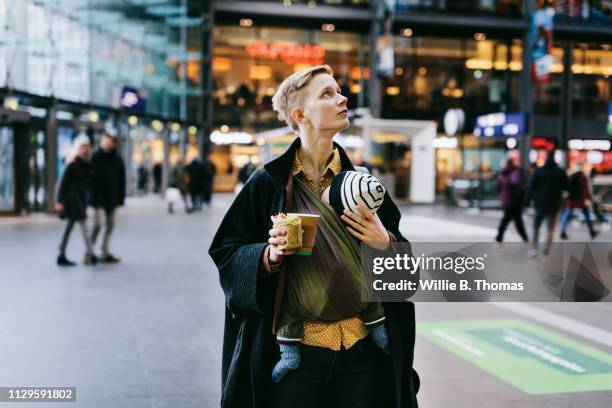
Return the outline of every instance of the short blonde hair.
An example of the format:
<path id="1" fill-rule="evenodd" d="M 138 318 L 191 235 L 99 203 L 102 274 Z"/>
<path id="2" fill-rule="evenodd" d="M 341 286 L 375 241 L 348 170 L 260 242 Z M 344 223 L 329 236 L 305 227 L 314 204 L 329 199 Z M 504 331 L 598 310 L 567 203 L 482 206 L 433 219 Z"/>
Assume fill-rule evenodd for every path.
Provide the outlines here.
<path id="1" fill-rule="evenodd" d="M 333 76 L 333 70 L 327 65 L 320 65 L 296 72 L 284 80 L 278 88 L 272 99 L 273 110 L 278 113 L 278 117 L 281 121 L 285 121 L 293 130 L 298 131 L 298 126 L 291 116 L 291 110 L 295 108 L 302 108 L 303 102 L 302 88 L 306 86 L 315 75 L 325 73 Z"/>

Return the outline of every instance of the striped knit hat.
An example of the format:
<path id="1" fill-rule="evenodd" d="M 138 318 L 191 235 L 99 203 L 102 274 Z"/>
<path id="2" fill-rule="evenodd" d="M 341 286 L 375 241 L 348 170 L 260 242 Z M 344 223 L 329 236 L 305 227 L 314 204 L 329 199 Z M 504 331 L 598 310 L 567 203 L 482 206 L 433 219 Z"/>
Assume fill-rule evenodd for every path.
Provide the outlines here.
<path id="1" fill-rule="evenodd" d="M 379 180 L 371 175 L 355 171 L 342 171 L 333 179 L 329 192 L 329 202 L 337 214 L 342 215 L 344 208 L 356 213 L 358 204 L 369 210 L 373 214 L 379 209 L 383 202 L 385 190 Z"/>

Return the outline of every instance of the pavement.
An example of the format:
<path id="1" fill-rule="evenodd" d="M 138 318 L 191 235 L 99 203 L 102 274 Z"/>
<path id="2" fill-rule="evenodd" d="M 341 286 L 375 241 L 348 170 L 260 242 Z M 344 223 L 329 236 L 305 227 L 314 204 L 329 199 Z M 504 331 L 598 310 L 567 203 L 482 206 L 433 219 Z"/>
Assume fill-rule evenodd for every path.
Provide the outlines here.
<path id="1" fill-rule="evenodd" d="M 46 403 L 44 407 L 109 407 L 150 408 L 217 407 L 220 400 L 220 375 L 224 301 L 215 266 L 206 254 L 214 233 L 233 196 L 229 194 L 217 194 L 211 207 L 189 215 L 180 210 L 169 216 L 161 200 L 155 197 L 133 198 L 119 212 L 111 250 L 123 260 L 117 265 L 82 266 L 83 245 L 77 230 L 71 238 L 67 256 L 80 264 L 73 268 L 59 268 L 54 264 L 63 224 L 52 216 L 36 214 L 26 217 L 0 218 L 0 279 L 0 386 L 76 386 L 77 403 Z M 612 403 L 612 304 L 604 303 L 417 303 L 417 332 L 415 366 L 421 378 L 420 407 L 611 407 Z M 478 213 L 436 205 L 432 206 L 402 206 L 402 233 L 412 241 L 454 240 L 472 242 L 491 242 L 502 213 L 489 210 Z M 569 235 L 576 241 L 588 239 L 585 228 L 573 223 Z M 0 403 L 0 407 L 40 407 L 38 403 Z M 512 225 L 505 236 L 508 241 L 519 241 Z M 597 240 L 612 243 L 612 234 L 608 229 Z"/>

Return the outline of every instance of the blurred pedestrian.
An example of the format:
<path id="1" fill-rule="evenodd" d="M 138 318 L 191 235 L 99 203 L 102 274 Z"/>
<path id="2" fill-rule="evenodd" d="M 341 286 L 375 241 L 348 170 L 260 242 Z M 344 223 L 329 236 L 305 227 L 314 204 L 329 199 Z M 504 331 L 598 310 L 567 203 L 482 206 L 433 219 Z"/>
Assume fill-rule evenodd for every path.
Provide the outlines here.
<path id="1" fill-rule="evenodd" d="M 92 157 L 93 174 L 92 193 L 92 205 L 95 210 L 95 223 L 92 234 L 92 242 L 94 246 L 102 227 L 102 219 L 104 216 L 105 222 L 105 230 L 103 238 L 101 262 L 112 263 L 120 262 L 120 259 L 110 253 L 109 246 L 112 231 L 115 225 L 116 209 L 124 205 L 125 197 L 125 170 L 123 161 L 117 152 L 117 142 L 115 138 L 107 134 L 102 136 L 100 147 Z"/>
<path id="2" fill-rule="evenodd" d="M 159 194 L 161 191 L 162 179 L 163 169 L 162 164 L 158 162 L 158 163 L 154 164 L 153 169 L 154 191 L 155 194 Z"/>
<path id="3" fill-rule="evenodd" d="M 204 190 L 204 171 L 202 163 L 196 158 L 185 168 L 185 170 L 188 176 L 188 182 L 187 187 L 191 200 L 191 205 L 190 212 L 201 210 Z"/>
<path id="4" fill-rule="evenodd" d="M 170 173 L 168 188 L 166 191 L 166 201 L 168 205 L 168 212 L 173 214 L 175 206 L 181 201 L 182 201 L 186 212 L 189 212 L 189 208 L 187 200 L 186 183 L 187 178 L 182 160 L 181 158 L 172 169 Z"/>
<path id="5" fill-rule="evenodd" d="M 87 212 L 86 212 L 92 173 L 90 161 L 90 142 L 88 136 L 79 136 L 74 140 L 71 152 L 66 160 L 68 164 L 62 176 L 59 187 L 56 202 L 54 206 L 61 219 L 68 220 L 61 240 L 57 262 L 58 266 L 72 266 L 76 264 L 66 257 L 67 246 L 74 224 L 78 223 L 82 233 L 86 249 L 84 264 L 93 265 L 97 260 L 93 252 L 93 247 L 89 237 L 86 224 Z"/>
<path id="6" fill-rule="evenodd" d="M 148 191 L 148 172 L 144 164 L 140 164 L 137 169 L 137 186 L 138 194 L 141 195 L 145 195 Z"/>
<path id="7" fill-rule="evenodd" d="M 239 169 L 238 174 L 238 182 L 242 184 L 242 185 L 246 184 L 246 183 L 251 175 L 257 168 L 257 167 L 250 159 L 244 166 Z"/>
<path id="8" fill-rule="evenodd" d="M 209 157 L 206 157 L 202 165 L 202 201 L 206 206 L 210 206 L 213 190 L 214 179 L 216 172 L 216 167 Z"/>
<path id="9" fill-rule="evenodd" d="M 583 170 L 581 165 L 577 164 L 573 172 L 569 177 L 567 186 L 568 196 L 565 202 L 565 208 L 562 214 L 560 226 L 561 229 L 560 238 L 566 240 L 568 239 L 567 228 L 569 221 L 572 216 L 574 209 L 580 209 L 584 215 L 585 221 L 592 239 L 596 237 L 599 233 L 593 226 L 590 214 L 590 207 L 592 206 L 591 197 L 591 193 L 587 177 Z"/>
<path id="10" fill-rule="evenodd" d="M 539 230 L 543 221 L 546 220 L 548 231 L 547 243 L 543 251 L 545 255 L 549 253 L 554 237 L 554 232 L 563 192 L 566 188 L 567 184 L 567 176 L 564 170 L 558 166 L 554 159 L 554 152 L 550 151 L 544 165 L 535 171 L 530 184 L 526 198 L 527 206 L 532 200 L 534 201 L 535 215 L 533 227 L 533 249 L 529 252 L 529 256 L 536 256 L 539 248 Z"/>
<path id="11" fill-rule="evenodd" d="M 601 205 L 606 194 L 608 190 L 608 187 L 602 187 L 596 194 L 593 185 L 598 174 L 598 171 L 596 167 L 593 167 L 589 175 L 589 186 L 592 193 L 592 200 L 591 198 L 593 212 L 598 222 L 602 224 L 609 222 L 605 215 L 602 211 Z"/>
<path id="12" fill-rule="evenodd" d="M 522 217 L 524 194 L 524 178 L 520 169 L 515 163 L 516 157 L 509 157 L 506 165 L 502 170 L 498 178 L 498 187 L 503 210 L 503 216 L 499 225 L 496 241 L 500 243 L 503 242 L 504 233 L 509 223 L 513 221 L 518 232 L 525 244 L 529 242 L 525 229 Z"/>

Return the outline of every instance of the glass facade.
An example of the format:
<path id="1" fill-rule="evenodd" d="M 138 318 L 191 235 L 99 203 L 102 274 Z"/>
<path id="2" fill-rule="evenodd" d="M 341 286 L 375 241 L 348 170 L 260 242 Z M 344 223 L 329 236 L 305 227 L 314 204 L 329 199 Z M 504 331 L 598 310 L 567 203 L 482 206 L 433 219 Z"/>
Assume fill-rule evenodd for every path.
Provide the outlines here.
<path id="1" fill-rule="evenodd" d="M 66 100 L 119 108 L 122 87 L 126 86 L 137 89 L 145 96 L 147 113 L 167 116 L 187 118 L 188 111 L 194 115 L 201 104 L 199 87 L 200 41 L 200 18 L 188 18 L 186 7 L 154 4 L 150 2 L 118 2 L 109 0 L 92 2 L 68 0 L 30 0 L 18 1 L 0 0 L 0 86 L 44 96 L 52 95 Z"/>
<path id="2" fill-rule="evenodd" d="M 519 82 L 521 65 L 521 45 L 516 41 L 506 39 L 477 41 L 472 39 L 429 37 L 423 36 L 408 37 L 396 36 L 394 40 L 395 48 L 395 69 L 393 77 L 384 79 L 383 84 L 383 104 L 382 115 L 387 118 L 401 119 L 408 118 L 440 120 L 448 109 L 461 108 L 466 112 L 468 128 L 473 124 L 473 118 L 481 114 L 503 111 L 508 112 L 518 109 L 519 99 Z"/>
<path id="3" fill-rule="evenodd" d="M 507 16 L 521 16 L 523 8 L 523 0 L 395 0 L 396 10 L 401 11 L 429 11 L 449 13 L 468 13 L 491 14 Z"/>

